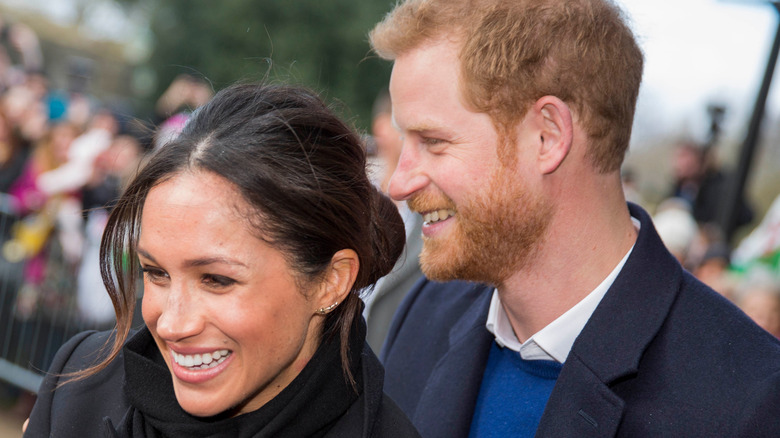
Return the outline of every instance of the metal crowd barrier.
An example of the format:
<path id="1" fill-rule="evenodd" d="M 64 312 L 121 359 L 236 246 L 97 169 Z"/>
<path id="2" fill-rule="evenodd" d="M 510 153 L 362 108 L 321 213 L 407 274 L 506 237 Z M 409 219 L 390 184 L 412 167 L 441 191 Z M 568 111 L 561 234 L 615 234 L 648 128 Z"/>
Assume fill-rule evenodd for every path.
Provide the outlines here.
<path id="1" fill-rule="evenodd" d="M 76 279 L 77 267 L 66 261 L 56 239 L 49 238 L 47 242 L 43 282 L 35 288 L 25 284 L 25 267 L 29 260 L 20 260 L 5 246 L 12 238 L 14 225 L 20 221 L 7 206 L 0 195 L 0 379 L 25 390 L 36 392 L 45 373 L 59 347 L 74 334 L 87 329 L 99 328 L 81 321 L 76 304 Z"/>

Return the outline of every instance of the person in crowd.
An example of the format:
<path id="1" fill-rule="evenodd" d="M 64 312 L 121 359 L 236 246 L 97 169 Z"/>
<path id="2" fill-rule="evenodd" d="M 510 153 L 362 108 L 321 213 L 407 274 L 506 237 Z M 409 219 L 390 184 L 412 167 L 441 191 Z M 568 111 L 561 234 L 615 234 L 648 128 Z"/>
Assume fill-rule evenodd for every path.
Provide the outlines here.
<path id="1" fill-rule="evenodd" d="M 39 90 L 31 88 L 27 82 L 13 86 L 4 92 L 0 100 L 0 105 L 5 115 L 8 119 L 24 147 L 29 147 L 42 140 L 48 132 L 50 127 L 47 108 L 44 102 L 39 99 Z"/>
<path id="2" fill-rule="evenodd" d="M 754 288 L 747 291 L 740 298 L 739 304 L 740 308 L 760 326 L 775 337 L 780 338 L 780 289 L 775 285 L 761 288 Z"/>
<path id="3" fill-rule="evenodd" d="M 691 141 L 682 141 L 676 145 L 672 153 L 671 164 L 673 183 L 671 197 L 682 199 L 686 201 L 692 209 L 695 205 L 701 182 L 708 164 L 702 147 Z"/>
<path id="4" fill-rule="evenodd" d="M 44 66 L 42 52 L 37 34 L 26 24 L 9 20 L 5 16 L 0 16 L 0 91 L 4 91 L 8 88 L 23 82 L 31 76 L 35 76 L 41 72 Z"/>
<path id="5" fill-rule="evenodd" d="M 686 201 L 681 198 L 668 198 L 659 204 L 652 219 L 659 236 L 671 254 L 675 256 L 684 268 L 689 266 L 687 264 L 691 250 L 696 244 L 699 236 L 699 228 L 692 215 L 690 206 Z"/>
<path id="6" fill-rule="evenodd" d="M 382 393 L 382 366 L 366 345 L 360 291 L 391 270 L 403 248 L 403 224 L 392 201 L 377 191 L 367 178 L 365 152 L 359 138 L 313 93 L 289 86 L 245 84 L 224 89 L 194 115 L 180 136 L 153 154 L 119 199 L 108 220 L 101 250 L 101 271 L 118 316 L 115 332 L 87 332 L 74 338 L 61 348 L 41 387 L 24 436 L 30 437 L 132 436 L 419 437 L 397 406 Z M 142 311 L 145 326 L 131 335 L 130 328 L 138 270 L 143 271 L 144 289 Z M 105 344 L 109 351 L 96 355 Z"/>
<path id="7" fill-rule="evenodd" d="M 404 140 L 398 166 L 389 183 L 389 194 L 423 216 L 424 243 L 420 258 L 425 280 L 416 285 L 399 309 L 382 350 L 387 391 L 425 437 L 535 436 L 539 437 L 780 436 L 780 344 L 729 302 L 690 275 L 664 247 L 647 212 L 624 199 L 619 171 L 629 142 L 644 57 L 620 9 L 608 0 L 408 0 L 400 2 L 370 33 L 372 46 L 381 57 L 394 61 L 390 84 L 394 119 Z"/>
<path id="8" fill-rule="evenodd" d="M 422 275 L 419 265 L 419 256 L 422 246 L 421 230 L 423 218 L 411 212 L 404 201 L 396 202 L 405 226 L 406 236 L 406 248 L 391 273 L 379 280 L 371 293 L 364 298 L 366 305 L 364 312 L 367 324 L 367 340 L 372 349 L 380 351 L 395 311 L 407 293 Z M 380 166 L 379 178 L 382 191 L 386 193 L 389 180 L 397 165 L 401 147 L 401 140 L 398 130 L 393 127 L 390 96 L 388 90 L 382 90 L 374 103 L 372 123 L 372 135 L 375 142 Z"/>
<path id="9" fill-rule="evenodd" d="M 761 327 L 774 336 L 780 339 L 780 284 L 776 275 L 765 269 L 755 268 L 746 274 L 741 283 L 735 299 L 738 306 Z"/>
<path id="10" fill-rule="evenodd" d="M 730 251 L 728 247 L 724 242 L 718 241 L 707 242 L 702 255 L 695 263 L 692 267 L 691 271 L 696 278 L 716 291 L 728 299 L 733 301 L 735 299 L 734 294 L 737 280 L 731 271 L 730 256 Z"/>
<path id="11" fill-rule="evenodd" d="M 108 149 L 119 129 L 118 121 L 114 115 L 106 109 L 100 109 L 91 117 L 87 128 L 73 143 L 68 153 L 66 162 L 56 169 L 46 173 L 39 178 L 38 186 L 47 193 L 58 193 L 64 191 L 78 191 L 83 189 L 90 181 L 95 171 L 95 161 L 99 155 Z"/>
<path id="12" fill-rule="evenodd" d="M 182 129 L 190 115 L 193 111 L 207 102 L 213 95 L 213 90 L 207 82 L 187 74 L 181 74 L 172 81 L 156 102 L 155 107 L 155 121 L 159 128 L 156 133 L 153 143 L 153 148 L 159 148 L 177 136 Z"/>
<path id="13" fill-rule="evenodd" d="M 14 181 L 22 174 L 26 162 L 29 157 L 30 148 L 25 147 L 15 130 L 13 125 L 2 109 L 0 109 L 0 193 L 7 193 Z"/>
<path id="14" fill-rule="evenodd" d="M 682 141 L 675 149 L 672 157 L 673 185 L 670 196 L 684 199 L 690 204 L 693 216 L 699 224 L 718 224 L 719 217 L 724 194 L 727 190 L 728 185 L 732 183 L 730 174 L 719 167 L 714 157 L 714 150 L 690 141 Z M 737 207 L 737 226 L 743 226 L 749 224 L 753 219 L 753 210 L 746 197 L 739 197 Z"/>

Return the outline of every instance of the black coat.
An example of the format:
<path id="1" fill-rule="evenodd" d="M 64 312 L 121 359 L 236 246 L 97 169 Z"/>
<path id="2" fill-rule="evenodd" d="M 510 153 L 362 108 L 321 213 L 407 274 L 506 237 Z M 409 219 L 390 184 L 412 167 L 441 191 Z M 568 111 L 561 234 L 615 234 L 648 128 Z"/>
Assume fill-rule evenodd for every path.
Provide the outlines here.
<path id="1" fill-rule="evenodd" d="M 128 422 L 132 423 L 133 412 L 137 410 L 125 389 L 127 357 L 134 354 L 126 345 L 121 355 L 104 370 L 84 380 L 68 383 L 58 388 L 58 374 L 76 371 L 94 363 L 96 356 L 110 336 L 109 332 L 86 332 L 76 336 L 59 349 L 49 373 L 41 385 L 25 437 L 83 438 L 88 437 L 118 436 Z M 409 421 L 399 409 L 382 391 L 383 369 L 371 350 L 364 344 L 360 364 L 363 391 L 346 410 L 333 421 L 332 426 L 323 436 L 329 437 L 420 437 Z M 309 415 L 318 415 L 318 410 L 302 408 L 300 412 L 284 412 L 288 418 L 299 419 Z M 160 377 L 150 376 L 148 382 L 148 397 L 153 397 L 161 385 L 153 380 Z M 144 329 L 127 342 L 131 343 L 144 332 L 147 337 L 149 332 Z M 147 436 L 136 427 L 133 436 Z M 144 397 L 144 391 L 135 391 L 136 396 Z M 333 379 L 343 379 L 343 375 L 339 372 Z M 250 436 L 268 436 L 261 432 Z"/>
<path id="2" fill-rule="evenodd" d="M 732 304 L 685 272 L 662 244 L 647 213 L 632 204 L 631 215 L 641 220 L 641 229 L 630 257 L 573 345 L 546 406 L 536 437 L 780 437 L 780 342 L 760 328 Z M 386 391 L 409 416 L 424 438 L 467 438 L 489 350 L 494 338 L 485 328 L 492 288 L 465 282 L 437 283 L 422 280 L 409 295 L 398 311 L 381 355 L 386 369 Z"/>

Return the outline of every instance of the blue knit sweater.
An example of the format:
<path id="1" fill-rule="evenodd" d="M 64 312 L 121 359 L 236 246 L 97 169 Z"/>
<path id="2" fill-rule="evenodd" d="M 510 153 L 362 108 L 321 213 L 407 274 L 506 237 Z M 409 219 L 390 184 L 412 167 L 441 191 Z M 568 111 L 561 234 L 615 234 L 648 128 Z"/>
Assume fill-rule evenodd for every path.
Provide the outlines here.
<path id="1" fill-rule="evenodd" d="M 470 431 L 470 438 L 478 438 L 533 437 L 535 433 L 546 404 L 563 365 L 555 361 L 539 360 L 523 360 L 518 353 L 507 348 L 500 348 L 494 340 L 484 373 Z"/>

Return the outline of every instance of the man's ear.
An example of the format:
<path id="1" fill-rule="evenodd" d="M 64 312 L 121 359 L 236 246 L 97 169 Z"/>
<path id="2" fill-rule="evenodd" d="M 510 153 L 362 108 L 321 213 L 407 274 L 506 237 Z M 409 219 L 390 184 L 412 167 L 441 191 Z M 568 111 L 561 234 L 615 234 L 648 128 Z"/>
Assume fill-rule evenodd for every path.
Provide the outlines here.
<path id="1" fill-rule="evenodd" d="M 322 283 L 315 298 L 315 312 L 321 314 L 327 314 L 345 300 L 350 292 L 356 279 L 359 268 L 359 258 L 355 251 L 351 249 L 343 249 L 334 254 L 328 267 Z"/>
<path id="2" fill-rule="evenodd" d="M 572 147 L 573 133 L 572 114 L 567 104 L 557 97 L 551 96 L 544 96 L 536 101 L 531 110 L 536 122 L 534 126 L 538 131 L 539 148 L 537 157 L 540 173 L 549 175 L 558 169 L 568 155 Z"/>

